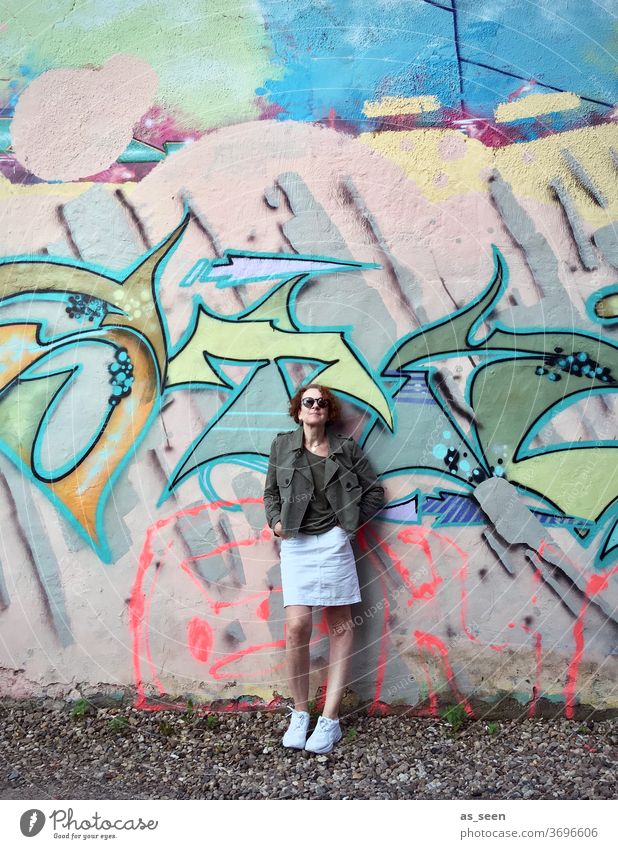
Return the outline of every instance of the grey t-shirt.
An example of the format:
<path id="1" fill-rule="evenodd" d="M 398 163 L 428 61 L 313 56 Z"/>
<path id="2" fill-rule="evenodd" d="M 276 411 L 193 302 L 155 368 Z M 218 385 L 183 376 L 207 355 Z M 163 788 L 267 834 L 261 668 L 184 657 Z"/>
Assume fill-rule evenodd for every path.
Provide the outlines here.
<path id="1" fill-rule="evenodd" d="M 324 484 L 325 474 L 325 463 L 326 457 L 322 457 L 304 448 L 309 463 L 314 485 L 314 491 L 309 502 L 299 529 L 300 533 L 315 534 L 320 534 L 330 530 L 339 522 L 326 497 Z"/>

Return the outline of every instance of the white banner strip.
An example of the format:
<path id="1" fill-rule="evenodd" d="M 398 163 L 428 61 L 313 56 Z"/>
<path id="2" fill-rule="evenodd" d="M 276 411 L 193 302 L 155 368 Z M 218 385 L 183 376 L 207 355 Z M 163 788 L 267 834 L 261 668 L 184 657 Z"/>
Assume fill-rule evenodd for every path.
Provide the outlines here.
<path id="1" fill-rule="evenodd" d="M 276 800 L 130 801 L 126 800 L 22 801 L 0 801 L 0 831 L 3 847 L 56 847 L 68 844 L 149 847 L 203 844 L 240 844 L 244 841 L 254 849 L 283 845 L 311 847 L 340 838 L 345 844 L 382 845 L 387 840 L 421 847 L 426 838 L 431 846 L 470 847 L 488 849 L 551 847 L 590 847 L 594 849 L 613 849 L 616 845 L 616 819 L 618 803 L 611 801 L 388 801 L 354 800 L 344 801 Z"/>

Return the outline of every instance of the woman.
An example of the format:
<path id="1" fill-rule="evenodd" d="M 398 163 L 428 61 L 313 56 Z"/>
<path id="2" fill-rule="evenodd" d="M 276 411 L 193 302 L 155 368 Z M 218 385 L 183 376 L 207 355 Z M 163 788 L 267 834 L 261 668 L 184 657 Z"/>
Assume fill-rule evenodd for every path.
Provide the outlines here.
<path id="1" fill-rule="evenodd" d="M 275 535 L 281 538 L 281 569 L 286 628 L 286 658 L 290 685 L 295 707 L 291 709 L 290 724 L 282 741 L 284 746 L 320 753 L 329 752 L 341 738 L 338 713 L 344 688 L 353 639 L 350 605 L 361 600 L 355 561 L 350 542 L 359 526 L 373 517 L 383 504 L 384 492 L 361 449 L 352 438 L 334 432 L 330 426 L 340 419 L 340 405 L 328 388 L 318 384 L 311 384 L 298 390 L 290 402 L 289 413 L 299 426 L 295 431 L 278 434 L 272 443 L 264 494 L 266 518 Z M 313 734 L 307 741 L 310 650 L 313 606 L 324 606 L 329 629 L 330 649 L 326 702 Z"/>

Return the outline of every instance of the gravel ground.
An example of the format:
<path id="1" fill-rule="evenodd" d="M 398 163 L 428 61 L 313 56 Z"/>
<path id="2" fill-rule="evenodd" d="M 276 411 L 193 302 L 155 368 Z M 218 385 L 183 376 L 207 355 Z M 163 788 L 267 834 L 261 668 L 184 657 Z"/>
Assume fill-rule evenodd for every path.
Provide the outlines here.
<path id="1" fill-rule="evenodd" d="M 457 731 L 444 719 L 409 717 L 370 717 L 358 714 L 342 719 L 343 739 L 328 756 L 284 749 L 279 742 L 288 722 L 284 713 L 184 714 L 169 711 L 154 713 L 100 709 L 77 718 L 65 709 L 1 707 L 4 719 L 0 736 L 0 799 L 253 799 L 257 798 L 388 799 L 614 799 L 618 719 L 584 723 L 555 719 L 500 721 L 468 721 Z"/>

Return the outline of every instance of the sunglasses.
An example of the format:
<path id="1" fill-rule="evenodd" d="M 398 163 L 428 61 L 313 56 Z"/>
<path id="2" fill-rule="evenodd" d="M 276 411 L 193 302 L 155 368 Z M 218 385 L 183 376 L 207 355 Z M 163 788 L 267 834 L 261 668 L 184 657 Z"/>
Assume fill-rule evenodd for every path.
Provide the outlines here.
<path id="1" fill-rule="evenodd" d="M 306 397 L 308 398 L 303 398 L 301 402 L 303 406 L 310 409 L 313 408 L 314 404 L 317 404 L 318 408 L 322 409 L 328 407 L 329 403 L 328 399 L 320 398 Z"/>

